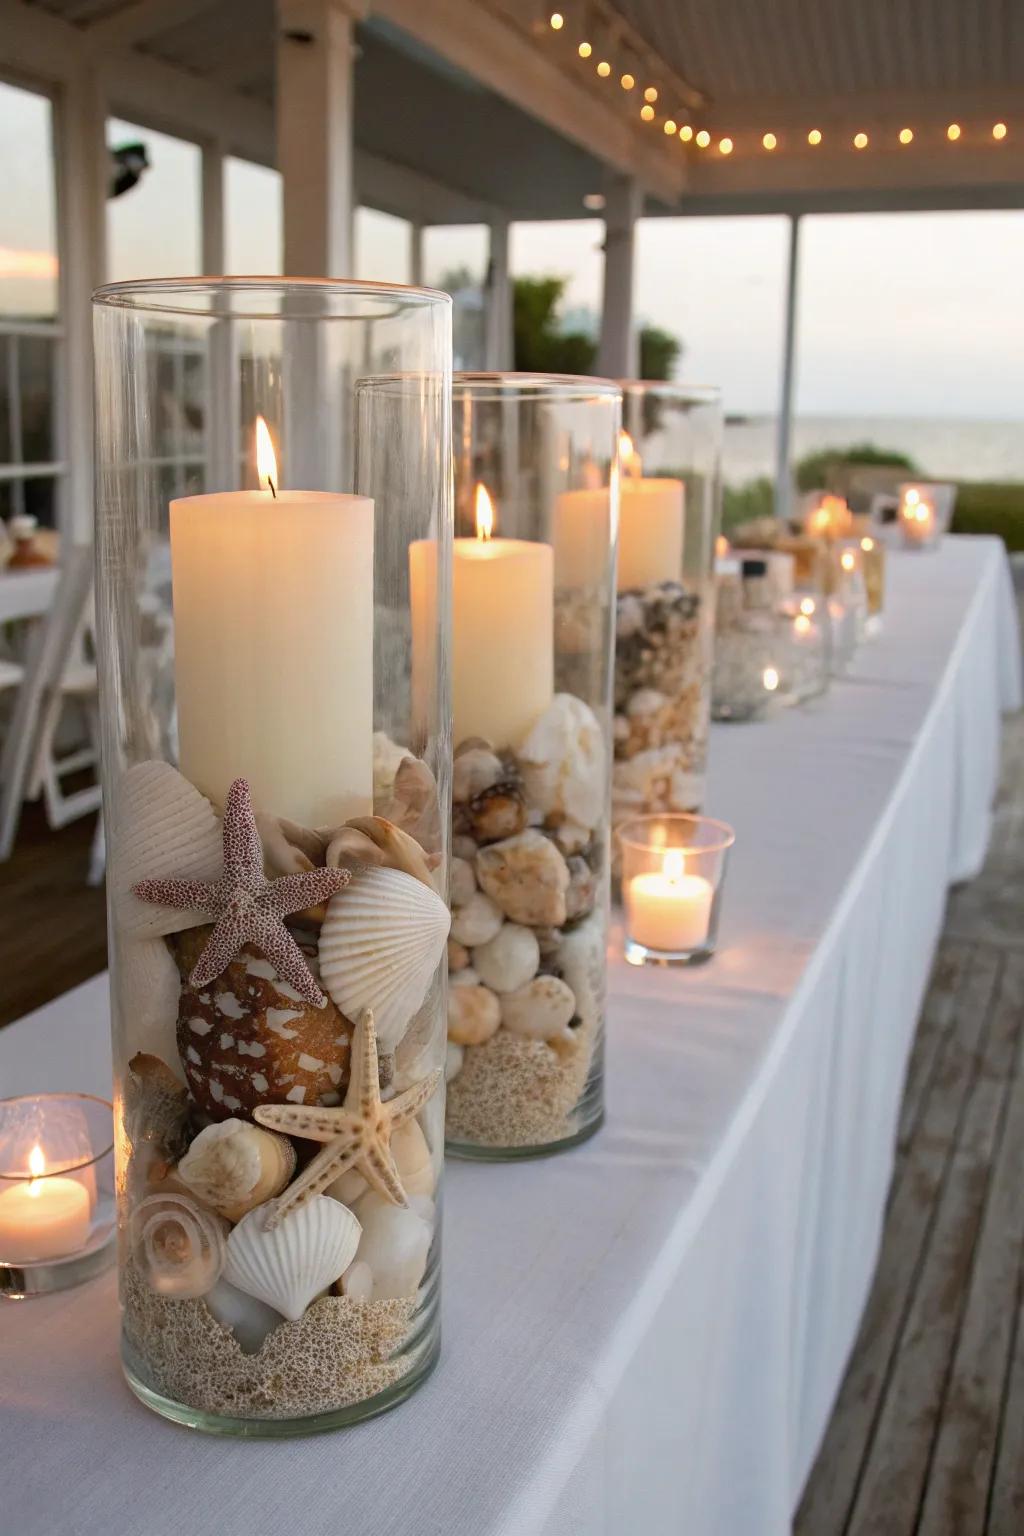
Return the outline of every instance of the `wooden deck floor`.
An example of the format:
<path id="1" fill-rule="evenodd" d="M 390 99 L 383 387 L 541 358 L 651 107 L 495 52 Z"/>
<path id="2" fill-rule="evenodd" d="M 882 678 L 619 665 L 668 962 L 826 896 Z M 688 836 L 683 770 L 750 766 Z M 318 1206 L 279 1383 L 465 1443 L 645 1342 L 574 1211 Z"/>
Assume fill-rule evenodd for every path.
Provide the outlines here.
<path id="1" fill-rule="evenodd" d="M 945 929 L 910 1063 L 882 1250 L 872 1293 L 836 1407 L 796 1521 L 795 1536 L 1024 1536 L 1024 718 L 1009 721 L 1004 741 L 1004 769 L 990 854 L 981 877 L 951 895 Z"/>

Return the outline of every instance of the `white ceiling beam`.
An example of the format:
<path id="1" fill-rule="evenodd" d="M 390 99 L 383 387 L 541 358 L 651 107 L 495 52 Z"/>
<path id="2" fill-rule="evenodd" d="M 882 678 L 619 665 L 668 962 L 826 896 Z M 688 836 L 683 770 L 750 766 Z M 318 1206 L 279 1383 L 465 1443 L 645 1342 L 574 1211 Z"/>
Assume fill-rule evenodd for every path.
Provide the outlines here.
<path id="1" fill-rule="evenodd" d="M 693 113 L 693 124 L 725 132 L 747 128 L 765 131 L 794 126 L 805 129 L 840 124 L 850 135 L 862 128 L 869 130 L 872 122 L 883 122 L 899 127 L 908 126 L 915 129 L 924 124 L 947 124 L 954 121 L 994 122 L 1015 112 L 1015 103 L 1009 89 L 1001 96 L 988 87 L 984 90 L 924 91 L 881 91 L 850 94 L 793 95 L 717 99 L 704 110 Z"/>
<path id="2" fill-rule="evenodd" d="M 211 8 L 216 0 L 133 0 L 133 2 L 110 14 L 88 23 L 85 29 L 88 36 L 109 48 L 131 47 L 171 27 L 191 21 L 194 17 Z"/>
<path id="3" fill-rule="evenodd" d="M 673 154 L 656 125 L 633 127 L 624 117 L 564 72 L 560 66 L 520 33 L 470 0 L 371 0 L 371 9 L 473 77 L 619 173 L 634 176 L 646 191 L 671 204 L 677 202 L 686 188 L 686 167 L 682 153 Z"/>

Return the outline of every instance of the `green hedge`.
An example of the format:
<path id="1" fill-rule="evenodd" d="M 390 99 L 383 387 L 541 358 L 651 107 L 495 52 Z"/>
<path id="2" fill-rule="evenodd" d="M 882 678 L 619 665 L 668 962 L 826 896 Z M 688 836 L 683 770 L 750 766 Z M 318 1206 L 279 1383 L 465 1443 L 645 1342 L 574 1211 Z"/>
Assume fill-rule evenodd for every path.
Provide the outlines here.
<path id="1" fill-rule="evenodd" d="M 993 534 L 1001 537 L 1011 552 L 1024 551 L 1024 482 L 1004 483 L 966 482 L 958 485 L 957 496 L 952 528 L 954 533 Z"/>

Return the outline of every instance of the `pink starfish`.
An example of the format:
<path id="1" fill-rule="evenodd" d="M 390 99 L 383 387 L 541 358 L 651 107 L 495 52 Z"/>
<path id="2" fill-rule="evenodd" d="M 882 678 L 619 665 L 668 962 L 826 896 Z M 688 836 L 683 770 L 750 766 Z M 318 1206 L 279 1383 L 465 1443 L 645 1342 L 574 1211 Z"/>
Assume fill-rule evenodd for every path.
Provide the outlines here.
<path id="1" fill-rule="evenodd" d="M 141 900 L 184 910 L 198 910 L 216 925 L 189 978 L 192 987 L 201 987 L 221 974 L 246 944 L 253 943 L 305 1000 L 319 1008 L 328 1001 L 316 982 L 302 952 L 283 919 L 325 901 L 350 881 L 350 871 L 336 868 L 316 868 L 272 880 L 265 879 L 262 847 L 252 808 L 250 787 L 247 780 L 239 777 L 230 786 L 223 814 L 223 874 L 215 883 L 175 877 L 142 880 L 132 890 Z"/>

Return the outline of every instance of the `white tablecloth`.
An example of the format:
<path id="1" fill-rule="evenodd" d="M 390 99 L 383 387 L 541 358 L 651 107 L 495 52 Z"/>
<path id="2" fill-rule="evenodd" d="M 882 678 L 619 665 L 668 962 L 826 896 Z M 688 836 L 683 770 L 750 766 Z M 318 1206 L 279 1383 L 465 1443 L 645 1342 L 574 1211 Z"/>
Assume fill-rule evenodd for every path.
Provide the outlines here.
<path id="1" fill-rule="evenodd" d="M 738 828 L 717 959 L 684 974 L 612 965 L 607 1128 L 584 1148 L 549 1162 L 491 1167 L 450 1163 L 445 1212 L 445 1353 L 435 1377 L 398 1412 L 343 1434 L 290 1443 L 224 1443 L 170 1427 L 136 1404 L 118 1377 L 114 1277 L 62 1297 L 0 1308 L 2 1526 L 23 1536 L 333 1535 L 436 1536 L 783 1536 L 820 1440 L 858 1323 L 876 1257 L 904 1070 L 950 879 L 970 875 L 983 856 L 996 777 L 1000 710 L 1019 705 L 1018 644 L 1005 556 L 995 540 L 951 539 L 938 554 L 895 557 L 885 636 L 860 652 L 853 675 L 816 707 L 713 732 L 712 808 Z M 99 978 L 0 1035 L 0 1090 L 71 1086 L 104 1092 L 108 1075 L 105 979 Z"/>
<path id="2" fill-rule="evenodd" d="M 12 571 L 0 569 L 0 623 L 39 616 L 47 612 L 52 602 L 58 579 L 57 567 L 47 567 Z"/>

